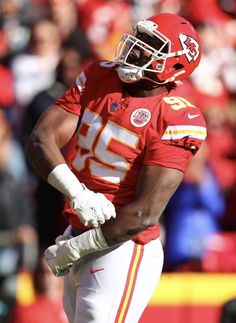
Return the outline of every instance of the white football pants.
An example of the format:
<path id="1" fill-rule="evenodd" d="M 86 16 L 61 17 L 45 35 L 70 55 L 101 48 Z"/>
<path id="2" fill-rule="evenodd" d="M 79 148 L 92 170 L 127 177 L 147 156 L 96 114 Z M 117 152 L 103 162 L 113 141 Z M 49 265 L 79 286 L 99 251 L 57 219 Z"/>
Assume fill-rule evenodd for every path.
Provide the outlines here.
<path id="1" fill-rule="evenodd" d="M 129 241 L 118 247 L 94 253 L 86 256 L 72 267 L 69 274 L 65 276 L 63 300 L 64 308 L 70 323 L 137 323 L 146 307 L 159 281 L 163 265 L 163 250 L 159 238 L 143 246 L 134 243 L 133 241 Z"/>

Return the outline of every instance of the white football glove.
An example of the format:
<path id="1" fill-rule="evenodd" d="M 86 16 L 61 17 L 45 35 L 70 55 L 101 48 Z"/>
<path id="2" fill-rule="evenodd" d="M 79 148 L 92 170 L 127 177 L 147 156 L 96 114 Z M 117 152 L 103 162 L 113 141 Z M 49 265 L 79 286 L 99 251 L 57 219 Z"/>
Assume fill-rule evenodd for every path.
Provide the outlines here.
<path id="1" fill-rule="evenodd" d="M 64 163 L 63 163 L 56 166 L 49 174 L 47 178 L 48 183 L 70 199 L 71 207 L 75 210 L 78 217 L 82 223 L 86 226 L 93 226 L 97 227 L 99 224 L 103 224 L 105 221 L 116 217 L 116 214 L 114 206 L 104 195 L 100 193 L 96 193 L 90 190 L 83 184 L 82 184 L 68 166 Z"/>
<path id="2" fill-rule="evenodd" d="M 72 247 L 69 240 L 65 241 L 64 242 L 64 243 L 52 245 L 47 248 L 44 253 L 45 258 L 48 265 L 51 270 L 54 274 L 56 276 L 63 276 L 69 273 L 69 271 L 71 267 L 78 259 L 79 261 L 80 256 L 79 252 Z"/>
<path id="3" fill-rule="evenodd" d="M 78 261 L 82 257 L 86 255 L 94 252 L 103 250 L 108 248 L 108 245 L 104 237 L 102 232 L 101 227 L 91 229 L 87 231 L 76 237 L 72 237 L 70 233 L 71 231 L 70 227 L 68 227 L 64 234 L 56 239 L 56 244 L 51 246 L 47 248 L 44 254 L 46 261 L 48 265 L 52 271 L 56 276 L 62 276 L 67 274 L 74 263 Z"/>
<path id="4" fill-rule="evenodd" d="M 84 185 L 82 183 L 84 190 L 70 200 L 71 206 L 73 210 L 75 210 L 78 217 L 82 223 L 86 226 L 91 226 L 96 227 L 104 223 L 105 221 L 116 217 L 116 213 L 115 208 L 112 202 L 107 199 L 104 194 L 94 192 L 90 190 Z"/>
<path id="5" fill-rule="evenodd" d="M 70 246 L 70 241 L 73 237 L 71 231 L 71 226 L 68 226 L 64 233 L 56 238 L 56 244 L 50 246 L 45 250 L 44 255 L 46 261 L 49 267 L 56 277 L 67 275 L 66 274 L 70 272 L 69 271 L 70 267 L 80 258 L 79 254 L 75 249 Z"/>

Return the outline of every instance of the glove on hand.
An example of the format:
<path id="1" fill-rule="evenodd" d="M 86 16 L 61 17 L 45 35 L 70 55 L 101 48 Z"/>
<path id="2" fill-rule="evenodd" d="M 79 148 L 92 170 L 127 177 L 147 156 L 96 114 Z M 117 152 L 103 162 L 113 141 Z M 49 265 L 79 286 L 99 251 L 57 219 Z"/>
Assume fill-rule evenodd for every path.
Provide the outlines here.
<path id="1" fill-rule="evenodd" d="M 80 256 L 79 252 L 72 247 L 69 240 L 62 242 L 59 244 L 52 245 L 47 248 L 44 253 L 45 258 L 48 265 L 51 270 L 54 274 L 56 276 L 63 276 L 69 273 L 69 270 L 72 265 L 78 260 L 79 260 Z"/>
<path id="2" fill-rule="evenodd" d="M 116 216 L 115 208 L 112 202 L 107 199 L 104 194 L 94 192 L 90 190 L 83 185 L 84 190 L 76 196 L 71 199 L 71 207 L 76 211 L 77 215 L 82 223 L 86 226 L 92 226 L 96 227 L 101 224 L 113 217 L 114 219 Z"/>
<path id="3" fill-rule="evenodd" d="M 56 277 L 57 276 L 63 276 L 70 272 L 69 271 L 70 268 L 80 257 L 79 253 L 75 249 L 70 247 L 70 241 L 73 237 L 71 233 L 71 226 L 68 226 L 68 227 L 63 234 L 57 237 L 55 245 L 52 245 L 47 248 L 44 253 L 45 259 L 49 267 Z"/>
<path id="4" fill-rule="evenodd" d="M 104 237 L 101 227 L 97 227 L 99 228 L 94 228 L 85 232 L 80 235 L 74 237 L 68 236 L 63 235 L 58 237 L 56 241 L 57 244 L 49 247 L 45 252 L 45 257 L 47 262 L 53 273 L 57 276 L 61 276 L 67 274 L 69 271 L 70 267 L 82 257 L 91 253 L 107 249 L 109 247 Z"/>

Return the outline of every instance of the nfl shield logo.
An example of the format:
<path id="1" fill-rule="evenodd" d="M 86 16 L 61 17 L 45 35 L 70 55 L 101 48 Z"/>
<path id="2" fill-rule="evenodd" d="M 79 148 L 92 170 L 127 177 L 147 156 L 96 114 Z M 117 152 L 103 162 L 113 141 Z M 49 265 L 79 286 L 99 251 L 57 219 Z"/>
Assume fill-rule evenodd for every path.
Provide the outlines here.
<path id="1" fill-rule="evenodd" d="M 113 102 L 110 107 L 110 112 L 114 112 L 118 110 L 120 106 L 120 103 L 118 102 Z"/>

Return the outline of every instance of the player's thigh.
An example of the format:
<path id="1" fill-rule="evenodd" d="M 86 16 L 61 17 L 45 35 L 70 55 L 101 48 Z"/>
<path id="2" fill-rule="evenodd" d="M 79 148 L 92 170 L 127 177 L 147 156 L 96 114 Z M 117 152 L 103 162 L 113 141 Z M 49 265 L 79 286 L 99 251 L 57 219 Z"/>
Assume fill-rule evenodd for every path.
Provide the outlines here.
<path id="1" fill-rule="evenodd" d="M 74 323 L 75 319 L 76 303 L 76 289 L 75 284 L 73 280 L 73 276 L 69 274 L 64 277 L 63 296 L 63 307 L 67 317 L 69 323 Z"/>
<path id="2" fill-rule="evenodd" d="M 156 240 L 146 245 L 144 251 L 144 256 L 145 260 L 141 262 L 138 272 L 135 285 L 129 307 L 124 322 L 127 323 L 137 323 L 148 304 L 159 282 L 163 266 L 163 262 L 164 258 L 163 253 L 163 249 L 160 240 Z"/>
<path id="3" fill-rule="evenodd" d="M 77 284 L 76 316 L 75 323 L 83 323 L 87 322 L 100 323 L 110 323 L 115 322 L 117 315 L 123 315 L 123 312 L 128 313 L 130 309 L 140 306 L 136 316 L 140 316 L 148 302 L 158 282 L 163 263 L 163 252 L 159 239 L 144 246 L 138 245 L 130 241 L 115 249 L 87 256 L 85 261 L 79 264 L 73 269 Z M 134 321 L 130 321 L 126 320 L 126 322 L 136 323 Z"/>

